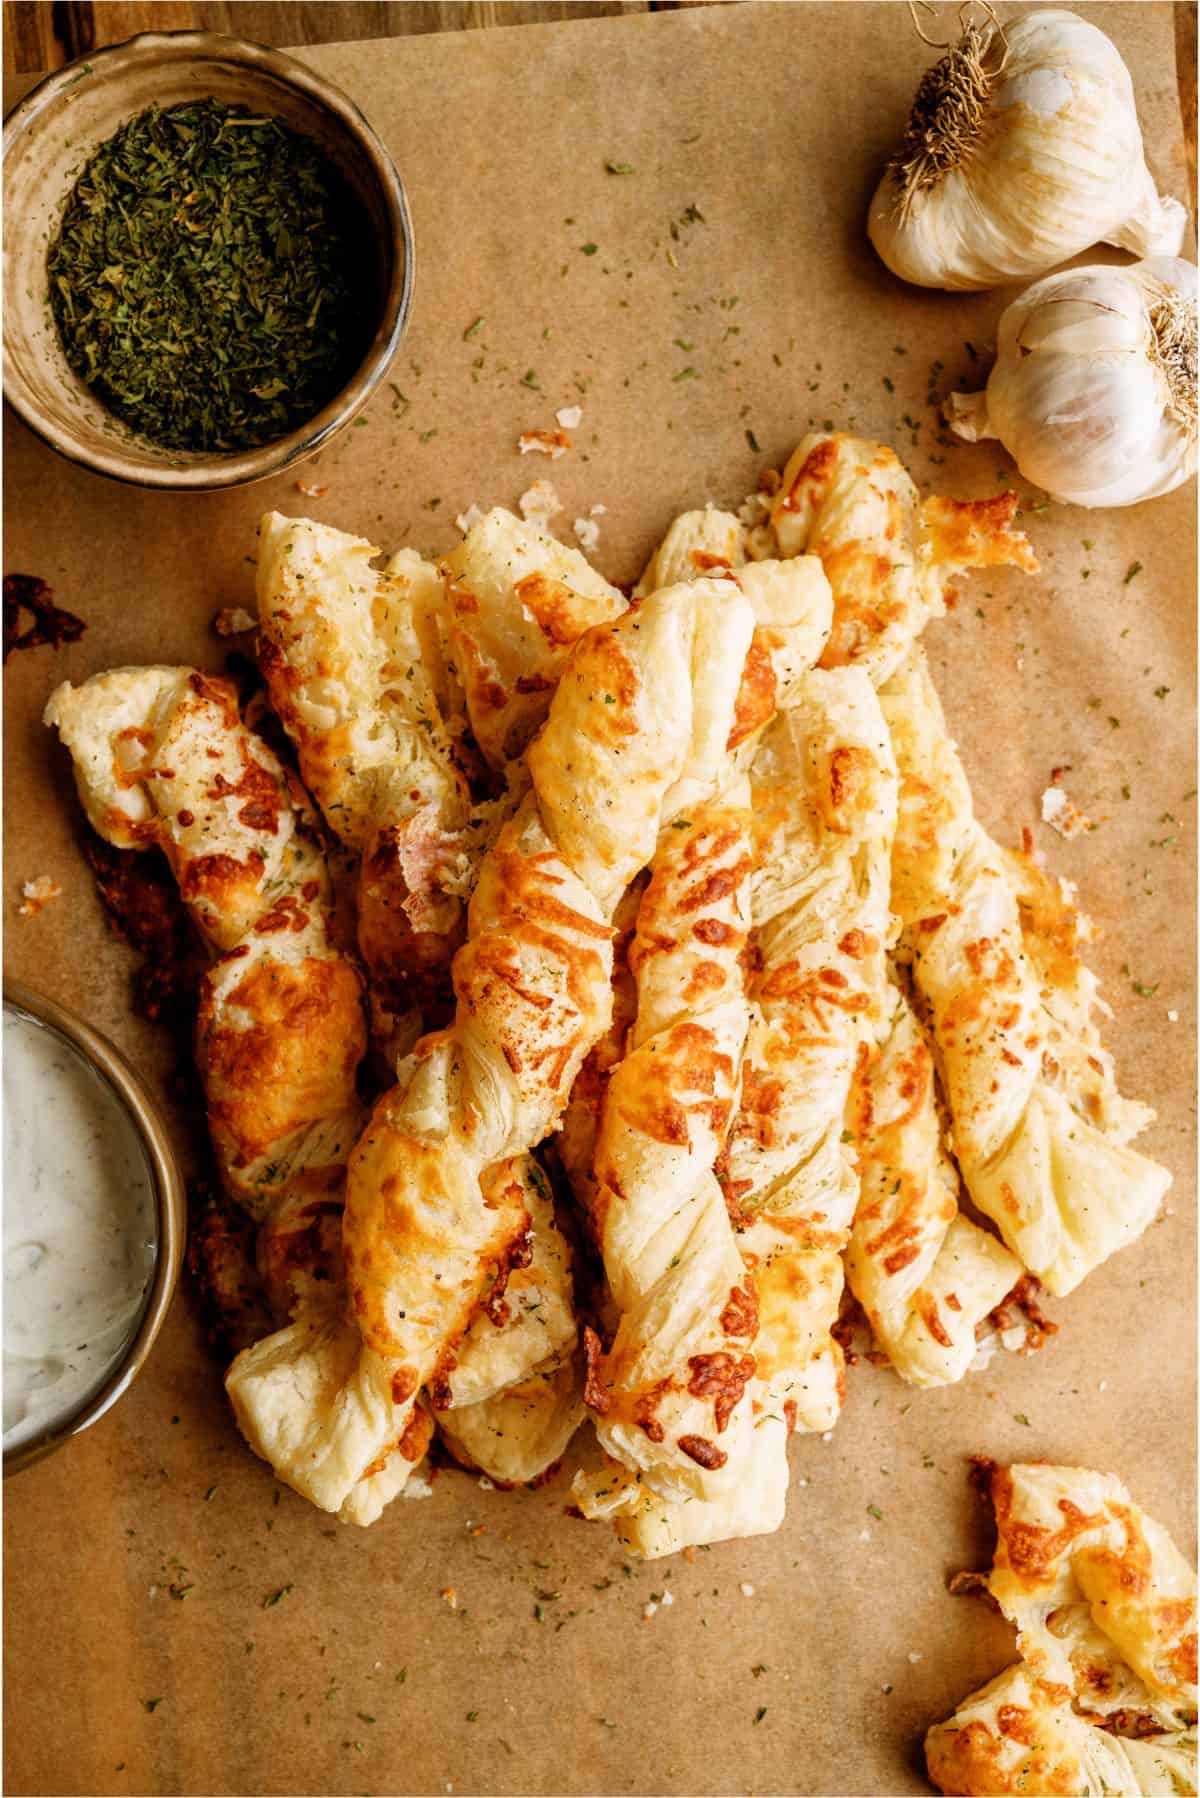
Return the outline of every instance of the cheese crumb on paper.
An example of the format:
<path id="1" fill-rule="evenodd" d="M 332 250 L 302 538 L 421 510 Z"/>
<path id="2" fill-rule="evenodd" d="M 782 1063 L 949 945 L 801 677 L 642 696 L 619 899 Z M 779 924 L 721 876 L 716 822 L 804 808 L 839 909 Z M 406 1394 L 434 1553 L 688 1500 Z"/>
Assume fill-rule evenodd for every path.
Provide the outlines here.
<path id="1" fill-rule="evenodd" d="M 1065 839 L 1071 840 L 1091 829 L 1091 820 L 1073 804 L 1063 788 L 1052 785 L 1043 792 L 1041 800 L 1041 819 Z"/>
<path id="2" fill-rule="evenodd" d="M 584 553 L 589 555 L 595 552 L 599 544 L 600 528 L 597 522 L 591 518 L 577 517 L 573 522 L 573 532 Z"/>
<path id="3" fill-rule="evenodd" d="M 485 515 L 483 510 L 476 503 L 472 502 L 465 511 L 457 515 L 454 521 L 457 529 L 465 536 Z"/>
<path id="4" fill-rule="evenodd" d="M 554 432 L 539 430 L 531 430 L 520 434 L 518 441 L 519 452 L 523 456 L 528 453 L 538 453 L 547 455 L 552 459 L 558 459 L 573 447 L 572 440 L 565 430 Z"/>
<path id="5" fill-rule="evenodd" d="M 217 635 L 224 637 L 242 634 L 256 629 L 259 621 L 249 611 L 242 607 L 226 607 L 218 611 L 213 619 L 212 628 Z"/>
<path id="6" fill-rule="evenodd" d="M 518 506 L 524 520 L 541 528 L 547 528 L 550 520 L 563 510 L 562 503 L 552 483 L 544 478 L 538 480 L 519 497 Z"/>
<path id="7" fill-rule="evenodd" d="M 51 902 L 61 896 L 63 890 L 60 884 L 47 875 L 41 875 L 32 880 L 25 881 L 22 887 L 23 901 L 19 908 L 19 915 L 26 917 L 36 917 Z"/>
<path id="8" fill-rule="evenodd" d="M 563 429 L 568 431 L 578 428 L 583 417 L 582 409 L 578 404 L 561 408 L 555 414 L 557 424 Z"/>

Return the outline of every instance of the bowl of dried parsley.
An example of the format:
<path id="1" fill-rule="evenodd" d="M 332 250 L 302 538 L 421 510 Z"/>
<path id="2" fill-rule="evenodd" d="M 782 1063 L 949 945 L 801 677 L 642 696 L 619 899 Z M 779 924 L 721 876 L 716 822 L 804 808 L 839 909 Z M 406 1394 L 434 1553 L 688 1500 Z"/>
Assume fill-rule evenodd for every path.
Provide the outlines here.
<path id="1" fill-rule="evenodd" d="M 312 455 L 356 415 L 384 376 L 406 326 L 413 284 L 413 240 L 403 185 L 388 152 L 360 111 L 341 90 L 286 54 L 216 33 L 145 33 L 58 72 L 33 89 L 5 119 L 3 138 L 5 233 L 3 346 L 5 398 L 30 428 L 61 453 L 99 473 L 139 485 L 177 490 L 222 488 L 262 479 Z"/>

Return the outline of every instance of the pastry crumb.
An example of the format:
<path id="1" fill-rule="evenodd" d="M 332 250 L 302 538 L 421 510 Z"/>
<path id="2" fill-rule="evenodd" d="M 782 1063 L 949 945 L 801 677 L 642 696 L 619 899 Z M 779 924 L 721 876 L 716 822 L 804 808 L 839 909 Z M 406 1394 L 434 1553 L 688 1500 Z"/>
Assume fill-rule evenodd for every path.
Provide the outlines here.
<path id="1" fill-rule="evenodd" d="M 464 511 L 457 515 L 454 521 L 457 529 L 465 536 L 472 528 L 482 520 L 485 515 L 483 511 L 476 503 L 472 502 Z"/>
<path id="2" fill-rule="evenodd" d="M 451 1610 L 457 1610 L 458 1606 L 458 1595 L 455 1587 L 447 1587 L 442 1589 L 439 1595 Z"/>
<path id="3" fill-rule="evenodd" d="M 597 522 L 592 518 L 577 517 L 573 522 L 573 532 L 584 553 L 589 555 L 595 552 L 599 544 L 600 528 Z"/>
<path id="4" fill-rule="evenodd" d="M 748 1582 L 742 1582 L 739 1588 L 743 1597 L 750 1598 L 755 1595 L 755 1589 L 754 1585 Z"/>
<path id="5" fill-rule="evenodd" d="M 1072 840 L 1092 828 L 1091 820 L 1073 804 L 1063 788 L 1051 785 L 1043 792 L 1041 800 L 1041 819 L 1065 839 Z"/>
<path id="6" fill-rule="evenodd" d="M 524 520 L 540 528 L 548 528 L 550 520 L 563 510 L 562 503 L 552 483 L 544 478 L 538 480 L 519 497 L 518 506 Z"/>
<path id="7" fill-rule="evenodd" d="M 295 488 L 301 495 L 310 498 L 320 498 L 329 492 L 328 484 L 307 483 L 296 479 Z"/>
<path id="8" fill-rule="evenodd" d="M 19 908 L 19 915 L 26 917 L 36 917 L 48 904 L 61 896 L 63 889 L 53 878 L 47 875 L 41 875 L 32 880 L 25 881 L 22 887 L 23 901 Z"/>
<path id="9" fill-rule="evenodd" d="M 212 628 L 217 636 L 226 637 L 242 634 L 257 629 L 258 621 L 247 609 L 240 607 L 224 607 L 216 613 L 212 622 Z"/>
<path id="10" fill-rule="evenodd" d="M 582 420 L 583 413 L 580 405 L 571 405 L 557 410 L 555 416 L 557 424 L 563 429 L 568 431 L 578 428 Z"/>

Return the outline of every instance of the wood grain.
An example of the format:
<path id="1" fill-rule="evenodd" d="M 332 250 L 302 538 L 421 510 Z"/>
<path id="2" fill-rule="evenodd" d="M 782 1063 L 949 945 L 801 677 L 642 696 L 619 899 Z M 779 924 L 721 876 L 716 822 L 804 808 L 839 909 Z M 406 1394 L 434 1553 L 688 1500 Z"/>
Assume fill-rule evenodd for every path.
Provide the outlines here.
<path id="1" fill-rule="evenodd" d="M 279 47 L 501 26 L 669 9 L 646 0 L 325 0 L 119 0 L 4 0 L 4 70 L 9 74 L 57 68 L 73 58 L 124 39 L 140 31 L 196 28 L 227 32 Z"/>

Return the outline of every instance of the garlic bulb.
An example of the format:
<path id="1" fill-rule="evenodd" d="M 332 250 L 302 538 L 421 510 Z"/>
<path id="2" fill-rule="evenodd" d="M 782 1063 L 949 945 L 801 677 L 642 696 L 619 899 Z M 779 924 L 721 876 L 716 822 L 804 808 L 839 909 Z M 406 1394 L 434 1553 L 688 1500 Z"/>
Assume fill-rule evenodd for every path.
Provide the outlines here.
<path id="1" fill-rule="evenodd" d="M 1128 505 L 1168 492 L 1193 476 L 1197 465 L 1197 269 L 1192 263 L 1165 256 L 1128 266 L 1092 266 L 1065 271 L 1036 283 L 1004 312 L 999 323 L 997 360 L 983 393 L 950 395 L 946 405 L 947 423 L 965 439 L 999 438 L 1025 478 L 1058 499 L 1088 507 Z"/>
<path id="2" fill-rule="evenodd" d="M 1098 242 L 1109 242 L 1142 257 L 1179 253 L 1187 216 L 1178 200 L 1159 197 L 1146 165 L 1130 76 L 1118 51 L 1102 31 L 1064 9 L 1032 12 L 1005 26 L 967 27 L 958 45 L 923 76 L 905 135 L 876 191 L 868 221 L 869 236 L 884 263 L 898 276 L 918 285 L 948 289 L 981 289 L 1040 274 Z"/>

